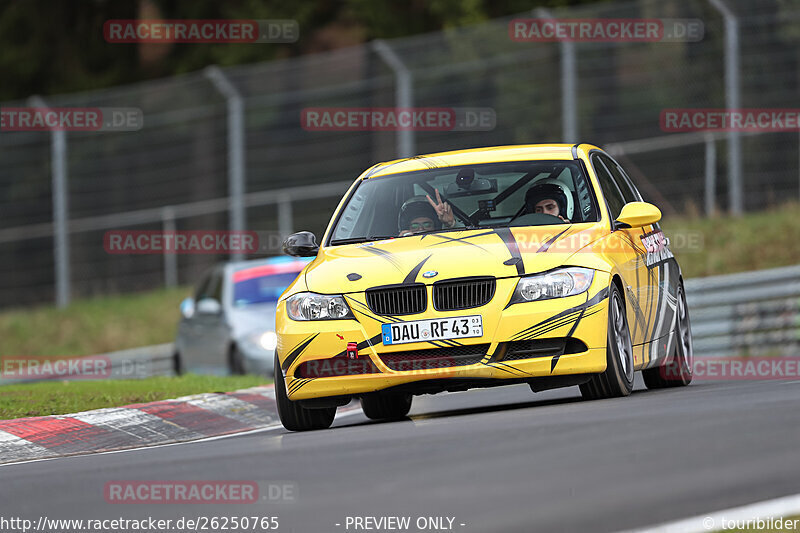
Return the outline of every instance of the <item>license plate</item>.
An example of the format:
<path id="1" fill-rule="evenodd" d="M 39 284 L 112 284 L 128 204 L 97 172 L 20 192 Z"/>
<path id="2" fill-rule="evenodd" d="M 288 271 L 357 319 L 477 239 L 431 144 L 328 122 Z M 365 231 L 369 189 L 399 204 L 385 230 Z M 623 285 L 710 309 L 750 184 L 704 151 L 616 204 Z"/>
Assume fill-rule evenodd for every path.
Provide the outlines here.
<path id="1" fill-rule="evenodd" d="M 482 315 L 472 315 L 471 316 L 455 317 L 402 322 L 382 325 L 382 340 L 384 345 L 465 338 L 479 337 L 483 336 Z"/>

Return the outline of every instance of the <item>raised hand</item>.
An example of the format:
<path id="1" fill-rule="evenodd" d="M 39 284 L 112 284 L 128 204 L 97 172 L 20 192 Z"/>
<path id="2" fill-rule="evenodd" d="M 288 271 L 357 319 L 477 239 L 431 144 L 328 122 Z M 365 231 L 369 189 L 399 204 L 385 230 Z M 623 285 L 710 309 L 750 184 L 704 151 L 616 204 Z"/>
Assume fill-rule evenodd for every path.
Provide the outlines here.
<path id="1" fill-rule="evenodd" d="M 444 227 L 449 228 L 455 226 L 455 219 L 452 211 L 452 207 L 447 202 L 443 202 L 440 196 L 438 189 L 435 189 L 436 195 L 436 202 L 433 201 L 429 195 L 425 195 L 428 201 L 435 210 L 439 219 L 442 223 Z"/>

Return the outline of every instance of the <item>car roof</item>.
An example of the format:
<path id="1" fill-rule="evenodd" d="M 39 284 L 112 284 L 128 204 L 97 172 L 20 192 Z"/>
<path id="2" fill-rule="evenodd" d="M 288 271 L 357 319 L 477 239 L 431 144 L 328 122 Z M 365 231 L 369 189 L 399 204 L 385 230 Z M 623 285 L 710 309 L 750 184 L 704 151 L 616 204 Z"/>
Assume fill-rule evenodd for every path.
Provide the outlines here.
<path id="1" fill-rule="evenodd" d="M 455 166 L 512 161 L 543 160 L 574 160 L 573 149 L 576 144 L 538 144 L 534 145 L 514 145 L 477 148 L 428 154 L 376 164 L 365 172 L 360 178 L 364 179 L 392 174 Z M 592 149 L 597 147 L 584 145 Z"/>

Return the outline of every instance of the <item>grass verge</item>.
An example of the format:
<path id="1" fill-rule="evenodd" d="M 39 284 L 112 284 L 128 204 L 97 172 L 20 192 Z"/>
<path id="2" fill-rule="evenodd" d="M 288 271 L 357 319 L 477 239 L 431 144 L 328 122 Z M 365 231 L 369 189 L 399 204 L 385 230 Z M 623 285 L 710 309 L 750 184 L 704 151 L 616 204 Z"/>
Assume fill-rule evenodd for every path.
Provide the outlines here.
<path id="1" fill-rule="evenodd" d="M 665 218 L 662 224 L 665 234 L 672 240 L 675 255 L 679 262 L 686 278 L 706 276 L 772 268 L 797 264 L 800 259 L 800 204 L 792 203 L 767 211 L 747 214 L 739 218 L 727 216 L 711 218 Z"/>
<path id="2" fill-rule="evenodd" d="M 14 384 L 0 387 L 0 419 L 9 419 L 25 417 L 72 413 L 94 409 L 155 401 L 208 392 L 225 392 L 267 384 L 269 380 L 259 376 L 234 376 L 226 377 L 188 374 L 180 377 L 156 377 L 134 380 L 84 381 L 52 381 L 22 384 Z"/>

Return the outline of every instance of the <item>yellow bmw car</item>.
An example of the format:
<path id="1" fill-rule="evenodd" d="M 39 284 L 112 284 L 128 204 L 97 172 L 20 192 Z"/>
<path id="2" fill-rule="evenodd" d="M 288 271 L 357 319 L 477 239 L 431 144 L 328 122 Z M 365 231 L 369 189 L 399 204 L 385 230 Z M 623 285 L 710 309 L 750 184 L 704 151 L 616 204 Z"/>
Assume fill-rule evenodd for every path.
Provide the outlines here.
<path id="1" fill-rule="evenodd" d="M 641 371 L 649 389 L 689 384 L 692 376 L 692 339 L 680 269 L 658 224 L 661 214 L 658 208 L 644 201 L 624 169 L 600 148 L 586 144 L 554 144 L 483 148 L 433 154 L 377 164 L 358 177 L 339 204 L 319 245 L 311 232 L 295 233 L 284 242 L 284 251 L 289 255 L 315 257 L 279 299 L 276 320 L 275 389 L 280 418 L 287 430 L 325 429 L 331 425 L 337 408 L 359 397 L 365 415 L 372 419 L 397 419 L 407 416 L 414 395 L 523 383 L 535 391 L 577 385 L 586 399 L 626 396 L 632 391 L 634 371 Z"/>

